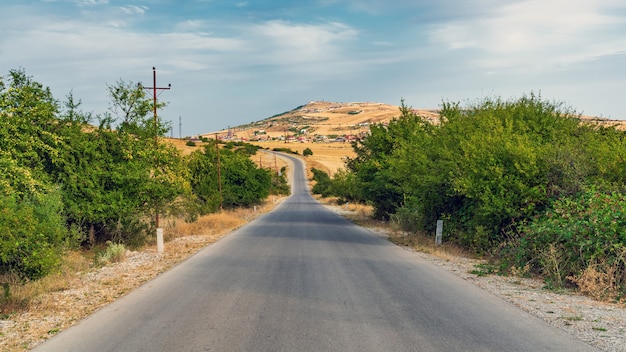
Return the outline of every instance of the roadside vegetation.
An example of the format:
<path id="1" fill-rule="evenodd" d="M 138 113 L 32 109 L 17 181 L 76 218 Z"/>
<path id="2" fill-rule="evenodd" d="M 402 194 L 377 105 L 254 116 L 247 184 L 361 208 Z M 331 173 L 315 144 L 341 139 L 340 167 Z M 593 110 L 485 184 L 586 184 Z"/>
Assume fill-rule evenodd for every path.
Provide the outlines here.
<path id="1" fill-rule="evenodd" d="M 79 102 L 69 92 L 64 103 L 59 102 L 49 89 L 29 76 L 22 70 L 11 70 L 7 76 L 0 78 L 0 280 L 3 290 L 0 300 L 0 313 L 27 305 L 30 298 L 16 295 L 24 286 L 62 272 L 71 253 L 76 252 L 93 256 L 92 266 L 119 260 L 126 249 L 139 248 L 154 240 L 157 215 L 163 220 L 176 219 L 192 223 L 204 215 L 244 207 L 259 205 L 271 194 L 284 194 L 289 192 L 285 178 L 267 168 L 259 168 L 251 159 L 258 148 L 244 144 L 225 144 L 220 141 L 206 141 L 203 147 L 186 156 L 162 138 L 170 126 L 153 116 L 153 101 L 141 87 L 131 82 L 119 81 L 108 88 L 110 110 L 98 114 L 82 112 Z"/>
<path id="2" fill-rule="evenodd" d="M 436 124 L 414 114 L 413 110 L 402 104 L 399 117 L 387 125 L 372 125 L 370 136 L 352 145 L 356 156 L 347 160 L 346 169 L 330 177 L 320 170 L 313 170 L 314 193 L 337 197 L 344 202 L 361 202 L 373 206 L 373 217 L 392 222 L 415 237 L 434 237 L 437 220 L 444 220 L 444 240 L 490 260 L 489 271 L 502 274 L 541 275 L 550 288 L 577 288 L 582 292 L 600 299 L 617 301 L 626 299 L 626 133 L 616 128 L 585 122 L 575 113 L 561 104 L 546 101 L 532 94 L 515 100 L 488 99 L 464 106 L 459 103 L 442 103 L 440 122 Z"/>

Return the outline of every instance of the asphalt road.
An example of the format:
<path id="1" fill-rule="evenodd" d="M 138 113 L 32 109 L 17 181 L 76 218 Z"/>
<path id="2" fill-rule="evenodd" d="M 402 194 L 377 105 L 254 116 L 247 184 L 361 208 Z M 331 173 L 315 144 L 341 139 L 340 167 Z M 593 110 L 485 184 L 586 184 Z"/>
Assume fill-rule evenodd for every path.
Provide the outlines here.
<path id="1" fill-rule="evenodd" d="M 469 351 L 591 351 L 595 349 L 492 295 L 328 211 L 307 193 L 303 168 L 296 159 L 292 187 L 293 195 L 271 212 L 203 250 L 196 255 L 43 344 L 34 351 L 134 351 Z"/>

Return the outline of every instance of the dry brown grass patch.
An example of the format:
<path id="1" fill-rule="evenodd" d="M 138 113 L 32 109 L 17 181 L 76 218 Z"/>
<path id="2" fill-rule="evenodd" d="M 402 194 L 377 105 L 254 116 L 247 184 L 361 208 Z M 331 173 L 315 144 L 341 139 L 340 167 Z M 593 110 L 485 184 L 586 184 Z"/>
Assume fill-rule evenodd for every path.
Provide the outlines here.
<path id="1" fill-rule="evenodd" d="M 250 142 L 253 144 L 271 150 L 275 148 L 288 148 L 302 156 L 306 148 L 309 148 L 314 154 L 303 158 L 307 164 L 308 169 L 314 163 L 318 165 L 318 169 L 328 172 L 330 176 L 334 175 L 338 170 L 345 167 L 345 157 L 355 157 L 355 154 L 350 143 L 314 143 L 310 142 L 300 143 L 286 143 L 278 141 L 270 142 Z"/>
<path id="2" fill-rule="evenodd" d="M 13 275 L 9 274 L 5 274 L 0 278 L 0 282 L 6 283 L 3 287 L 0 309 L 0 314 L 7 315 L 27 311 L 31 308 L 32 304 L 37 304 L 37 297 L 45 293 L 62 291 L 69 288 L 76 283 L 76 275 L 82 273 L 89 271 L 92 261 L 88 259 L 84 253 L 80 251 L 68 251 L 65 255 L 65 260 L 58 271 L 38 280 L 34 281 L 23 282 Z"/>
<path id="3" fill-rule="evenodd" d="M 577 285 L 579 290 L 582 294 L 593 298 L 599 301 L 611 301 L 620 300 L 624 301 L 625 297 L 619 297 L 623 295 L 623 287 L 626 283 L 623 271 L 620 274 L 620 265 L 611 265 L 602 264 L 589 266 L 580 275 L 572 276 L 566 278 Z"/>
<path id="4" fill-rule="evenodd" d="M 466 258 L 472 257 L 466 250 L 452 243 L 447 243 L 445 242 L 441 245 L 436 245 L 434 235 L 429 235 L 421 232 L 415 233 L 410 233 L 403 231 L 396 230 L 391 232 L 389 239 L 394 243 L 411 248 L 417 251 L 430 254 L 445 260 L 452 260 L 459 257 Z"/>
<path id="5" fill-rule="evenodd" d="M 181 218 L 168 218 L 165 223 L 164 234 L 166 240 L 172 240 L 176 238 L 188 236 L 209 235 L 223 234 L 239 227 L 248 222 L 259 214 L 266 212 L 272 209 L 275 204 L 271 199 L 262 204 L 255 207 L 227 210 L 217 213 L 201 216 L 194 222 L 190 223 L 186 222 Z"/>

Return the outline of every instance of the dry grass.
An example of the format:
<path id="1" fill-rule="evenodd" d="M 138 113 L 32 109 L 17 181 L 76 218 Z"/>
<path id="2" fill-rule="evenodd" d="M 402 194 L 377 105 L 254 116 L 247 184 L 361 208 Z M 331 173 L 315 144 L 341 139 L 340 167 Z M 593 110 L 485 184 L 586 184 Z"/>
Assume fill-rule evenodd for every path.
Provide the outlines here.
<path id="1" fill-rule="evenodd" d="M 317 142 L 293 143 L 288 143 L 277 141 L 270 142 L 251 142 L 252 144 L 257 145 L 265 149 L 272 150 L 276 148 L 288 148 L 302 156 L 305 149 L 309 148 L 314 154 L 303 158 L 307 164 L 307 168 L 315 167 L 326 172 L 331 176 L 335 174 L 340 169 L 345 168 L 345 161 L 347 157 L 354 157 L 355 154 L 350 143 L 321 143 Z"/>
<path id="2" fill-rule="evenodd" d="M 219 213 L 205 215 L 198 218 L 198 220 L 192 223 L 188 223 L 179 218 L 169 218 L 165 220 L 164 230 L 165 240 L 170 241 L 177 238 L 189 236 L 207 236 L 220 235 L 233 230 L 248 222 L 259 214 L 264 213 L 272 209 L 275 204 L 271 201 L 268 201 L 256 207 L 256 211 L 252 208 L 246 208 L 231 210 L 226 210 Z"/>
<path id="3" fill-rule="evenodd" d="M 192 152 L 196 150 L 200 150 L 204 147 L 205 143 L 200 142 L 196 142 L 196 146 L 188 146 L 187 143 L 188 141 L 183 139 L 167 138 L 163 138 L 163 141 L 172 145 L 182 152 L 183 155 L 188 155 L 192 153 Z"/>
<path id="4" fill-rule="evenodd" d="M 389 237 L 390 241 L 398 245 L 410 248 L 416 251 L 430 254 L 445 260 L 453 260 L 460 257 L 463 258 L 470 258 L 473 256 L 462 248 L 454 244 L 445 242 L 441 245 L 436 245 L 434 235 L 429 235 L 422 233 L 409 233 L 397 230 L 392 232 L 391 236 Z"/>
<path id="5" fill-rule="evenodd" d="M 284 167 L 289 168 L 290 166 L 285 160 L 279 157 L 274 154 L 265 152 L 262 150 L 255 155 L 251 156 L 251 160 L 256 163 L 259 167 L 264 168 L 269 168 L 276 172 L 280 170 Z M 268 146 L 262 146 L 265 148 Z"/>
<path id="6" fill-rule="evenodd" d="M 617 301 L 626 302 L 626 298 L 623 294 L 624 287 L 626 286 L 626 273 L 624 270 L 626 262 L 626 250 L 622 250 L 617 259 L 611 265 L 606 259 L 600 260 L 598 264 L 588 266 L 580 275 L 566 277 L 571 281 L 575 283 L 582 294 L 593 298 L 600 301 Z"/>
<path id="7" fill-rule="evenodd" d="M 235 138 L 243 138 L 250 140 L 255 138 L 255 131 L 264 130 L 267 137 L 276 138 L 287 134 L 294 135 L 292 131 L 305 129 L 310 136 L 317 135 L 353 135 L 368 131 L 368 124 L 383 123 L 400 116 L 399 106 L 379 103 L 365 102 L 337 102 L 315 101 L 307 104 L 298 109 L 264 120 L 260 123 L 246 126 L 238 126 L 231 129 L 230 133 L 234 134 Z M 415 110 L 419 114 L 435 121 L 438 117 L 437 110 Z M 229 132 L 224 130 L 217 132 L 220 136 L 225 136 Z M 214 136 L 216 132 L 206 133 L 205 136 Z"/>
<path id="8" fill-rule="evenodd" d="M 32 309 L 32 303 L 37 302 L 37 298 L 47 293 L 61 291 L 72 287 L 76 282 L 76 276 L 82 273 L 89 271 L 93 265 L 93 260 L 89 258 L 92 252 L 88 251 L 71 251 L 65 254 L 64 261 L 60 270 L 39 280 L 23 283 L 15 277 L 9 274 L 3 276 L 0 281 L 10 285 L 4 287 L 2 303 L 0 306 L 0 314 L 7 316 L 20 312 L 26 312 Z"/>
<path id="9" fill-rule="evenodd" d="M 571 276 L 567 278 L 575 283 L 578 287 L 581 293 L 585 295 L 593 298 L 599 301 L 610 301 L 614 300 L 619 296 L 620 286 L 616 279 L 616 271 L 614 267 L 609 267 L 607 271 L 602 270 L 602 268 L 595 266 L 590 266 L 579 275 L 574 277 Z"/>

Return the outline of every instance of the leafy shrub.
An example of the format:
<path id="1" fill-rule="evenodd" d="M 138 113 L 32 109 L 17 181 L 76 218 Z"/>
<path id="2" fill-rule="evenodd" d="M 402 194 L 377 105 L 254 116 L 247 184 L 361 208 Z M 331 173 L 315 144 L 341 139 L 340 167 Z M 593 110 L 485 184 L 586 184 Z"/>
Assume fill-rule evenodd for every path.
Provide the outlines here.
<path id="1" fill-rule="evenodd" d="M 288 183 L 285 174 L 287 168 L 283 166 L 281 169 L 281 172 L 277 173 L 272 172 L 272 176 L 271 193 L 275 195 L 290 195 L 290 187 Z"/>
<path id="2" fill-rule="evenodd" d="M 308 156 L 313 155 L 313 151 L 309 148 L 308 147 L 303 150 L 303 156 Z"/>
<path id="3" fill-rule="evenodd" d="M 312 187 L 312 191 L 314 194 L 318 194 L 324 197 L 328 197 L 333 195 L 331 179 L 327 173 L 319 169 L 313 168 L 311 170 L 313 174 L 312 180 L 315 181 L 315 185 Z"/>
<path id="4" fill-rule="evenodd" d="M 196 145 L 196 143 L 194 141 L 190 140 L 189 139 L 186 143 L 186 146 L 195 147 Z"/>
<path id="5" fill-rule="evenodd" d="M 227 208 L 242 206 L 246 207 L 258 204 L 269 195 L 269 191 L 272 184 L 272 177 L 270 171 L 258 168 L 256 164 L 251 161 L 246 153 L 241 153 L 228 149 L 221 149 L 219 156 L 219 175 L 218 171 L 218 155 L 215 146 L 208 145 L 201 151 L 196 151 L 189 156 L 187 163 L 193 192 L 200 200 L 201 213 L 208 213 L 218 211 L 221 205 Z"/>
<path id="6" fill-rule="evenodd" d="M 57 268 L 65 249 L 76 244 L 77 239 L 68 238 L 68 232 L 65 227 L 65 220 L 62 214 L 62 206 L 59 193 L 55 191 L 51 193 L 37 196 L 32 196 L 22 199 L 18 199 L 12 196 L 0 196 L 0 271 L 4 273 L 13 273 L 23 279 L 39 279 Z"/>
<path id="7" fill-rule="evenodd" d="M 273 151 L 286 153 L 289 154 L 299 155 L 298 151 L 293 151 L 292 149 L 285 147 L 276 147 L 278 148 L 274 148 Z"/>
<path id="8" fill-rule="evenodd" d="M 623 188 L 626 175 L 624 131 L 582 124 L 575 114 L 560 104 L 543 101 L 540 97 L 533 94 L 516 100 L 486 99 L 468 107 L 462 107 L 457 103 L 444 103 L 440 115 L 440 124 L 433 124 L 414 114 L 412 110 L 402 104 L 400 117 L 386 125 L 372 125 L 370 136 L 354 145 L 356 156 L 348 161 L 347 166 L 355 175 L 364 199 L 372 203 L 377 216 L 384 218 L 392 215 L 410 230 L 424 230 L 431 234 L 437 219 L 447 218 L 449 239 L 478 252 L 488 252 L 505 242 L 508 228 L 527 221 L 550 205 L 551 200 L 572 195 L 592 184 L 615 189 Z"/>
<path id="9" fill-rule="evenodd" d="M 119 243 L 108 242 L 106 247 L 104 251 L 96 252 L 95 258 L 95 262 L 96 266 L 101 266 L 106 265 L 112 263 L 120 262 L 125 259 L 127 250 L 123 244 Z"/>
<path id="10" fill-rule="evenodd" d="M 362 189 L 355 174 L 343 169 L 339 169 L 332 178 L 332 191 L 333 195 L 338 197 L 340 202 L 344 203 L 347 202 L 363 202 Z"/>
<path id="11" fill-rule="evenodd" d="M 626 293 L 626 263 L 624 256 L 626 249 L 626 195 L 618 192 L 603 192 L 591 187 L 578 195 L 555 200 L 549 209 L 518 229 L 519 234 L 504 246 L 503 257 L 509 266 L 523 266 L 528 264 L 534 272 L 544 274 L 549 286 L 560 287 L 573 283 L 581 284 L 590 278 L 590 267 L 597 273 L 611 274 L 613 286 L 618 287 L 622 294 Z"/>

